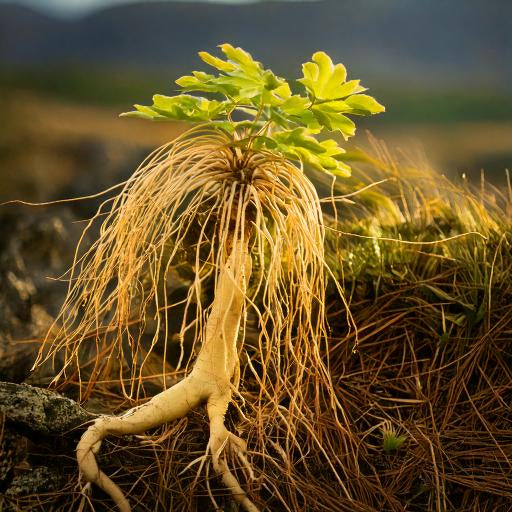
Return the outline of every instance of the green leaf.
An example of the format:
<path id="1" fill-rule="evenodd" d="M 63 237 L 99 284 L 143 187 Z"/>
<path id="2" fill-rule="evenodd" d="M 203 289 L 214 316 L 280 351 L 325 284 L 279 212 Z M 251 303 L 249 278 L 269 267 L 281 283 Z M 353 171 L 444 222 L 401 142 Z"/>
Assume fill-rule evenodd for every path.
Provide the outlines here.
<path id="1" fill-rule="evenodd" d="M 260 63 L 254 60 L 250 54 L 244 50 L 238 47 L 236 48 L 227 43 L 219 45 L 219 46 L 228 59 L 234 63 L 237 64 L 240 69 L 249 76 L 255 77 L 263 75 L 263 69 Z"/>
<path id="2" fill-rule="evenodd" d="M 204 86 L 207 85 L 207 80 L 200 80 L 195 76 L 185 75 L 176 80 L 175 83 L 182 88 L 186 90 L 196 90 L 207 91 L 211 89 L 203 89 Z"/>
<path id="3" fill-rule="evenodd" d="M 337 91 L 339 95 L 338 98 L 344 98 L 350 95 L 357 94 L 363 92 L 367 90 L 366 88 L 360 85 L 360 80 L 350 80 L 341 85 Z"/>
<path id="4" fill-rule="evenodd" d="M 339 64 L 333 65 L 332 61 L 326 53 L 322 52 L 316 52 L 312 57 L 312 62 L 305 63 L 303 66 L 303 78 L 298 80 L 305 86 L 307 90 L 314 98 L 323 99 L 334 99 L 342 97 L 340 90 L 341 85 L 345 82 L 346 76 L 346 70 L 343 64 Z"/>
<path id="5" fill-rule="evenodd" d="M 124 113 L 120 114 L 120 117 L 129 117 L 145 119 L 150 120 L 160 120 L 164 121 L 169 119 L 167 117 L 162 115 L 153 109 L 153 108 L 141 105 L 135 104 L 134 106 L 136 110 L 134 111 Z"/>
<path id="6" fill-rule="evenodd" d="M 393 433 L 384 435 L 383 440 L 383 449 L 386 454 L 390 454 L 400 449 L 407 440 L 407 436 L 403 435 L 397 435 Z"/>
<path id="7" fill-rule="evenodd" d="M 291 90 L 289 85 L 284 79 L 277 77 L 271 72 L 268 75 L 266 70 L 263 87 L 261 95 L 258 99 L 259 104 L 275 106 L 282 104 L 291 97 Z"/>
<path id="8" fill-rule="evenodd" d="M 225 95 L 230 93 L 229 90 L 215 83 L 215 77 L 212 75 L 195 71 L 192 76 L 182 76 L 174 82 L 178 85 L 186 92 L 195 91 L 217 93 L 223 94 Z"/>
<path id="9" fill-rule="evenodd" d="M 303 128 L 295 128 L 295 129 L 287 131 L 278 132 L 273 135 L 274 140 L 275 140 L 283 146 L 302 148 L 319 153 L 326 152 L 325 148 L 312 136 Z"/>
<path id="10" fill-rule="evenodd" d="M 276 96 L 281 98 L 283 101 L 291 97 L 291 90 L 288 82 L 284 79 L 275 75 L 271 70 L 266 70 L 263 74 L 263 81 L 265 90 L 270 92 Z"/>
<path id="11" fill-rule="evenodd" d="M 344 149 L 339 146 L 338 142 L 332 139 L 328 139 L 320 142 L 321 145 L 325 150 L 326 155 L 331 156 L 334 158 L 342 158 L 347 153 Z"/>
<path id="12" fill-rule="evenodd" d="M 307 98 L 299 95 L 294 95 L 285 100 L 280 106 L 281 110 L 287 114 L 292 115 L 300 115 L 304 111 L 308 109 L 310 102 Z"/>
<path id="13" fill-rule="evenodd" d="M 236 76 L 233 77 L 222 75 L 218 77 L 204 73 L 194 71 L 193 76 L 186 76 L 179 78 L 176 82 L 185 92 L 196 91 L 215 93 L 231 98 L 238 98 L 242 97 L 240 91 L 244 89 L 255 88 L 254 80 L 245 78 L 242 74 L 241 78 Z"/>
<path id="14" fill-rule="evenodd" d="M 136 111 L 126 114 L 132 117 L 142 117 L 148 119 L 169 119 L 195 121 L 208 121 L 222 113 L 225 113 L 228 106 L 226 102 L 220 102 L 213 100 L 186 95 L 180 95 L 171 97 L 157 94 L 153 98 L 153 104 L 151 107 L 135 105 Z"/>
<path id="15" fill-rule="evenodd" d="M 269 108 L 268 111 L 268 115 L 271 121 L 273 121 L 278 127 L 282 128 L 289 129 L 291 125 L 289 117 L 284 114 L 279 108 Z"/>
<path id="16" fill-rule="evenodd" d="M 407 436 L 399 433 L 398 429 L 388 420 L 384 422 L 384 423 L 381 429 L 382 437 L 382 447 L 385 453 L 388 454 L 395 452 L 401 448 L 407 440 Z"/>
<path id="17" fill-rule="evenodd" d="M 344 150 L 339 147 L 336 141 L 331 139 L 319 142 L 303 128 L 297 128 L 292 130 L 275 133 L 271 138 L 277 143 L 276 148 L 277 150 L 290 158 L 299 160 L 317 169 L 331 173 L 336 175 L 345 177 L 350 175 L 350 167 L 345 163 L 341 161 Z"/>
<path id="18" fill-rule="evenodd" d="M 332 139 L 321 141 L 321 146 L 326 150 L 322 153 L 315 156 L 315 163 L 310 162 L 318 169 L 330 172 L 332 174 L 342 177 L 347 177 L 351 175 L 351 170 L 349 165 L 342 161 L 345 151 L 340 147 L 336 141 Z"/>
<path id="19" fill-rule="evenodd" d="M 320 154 L 300 148 L 296 148 L 295 152 L 299 154 L 301 160 L 306 163 L 319 170 L 342 177 L 348 177 L 351 173 L 350 167 L 346 164 L 326 154 Z"/>
<path id="20" fill-rule="evenodd" d="M 325 111 L 325 112 L 336 113 L 347 112 L 351 110 L 350 105 L 346 101 L 342 100 L 331 100 L 325 101 L 325 100 L 321 102 L 317 102 L 311 106 L 314 111 L 315 109 Z"/>
<path id="21" fill-rule="evenodd" d="M 213 67 L 219 70 L 223 71 L 227 71 L 227 72 L 236 70 L 236 66 L 217 57 L 216 57 L 205 51 L 198 52 L 198 54 L 203 61 Z"/>
<path id="22" fill-rule="evenodd" d="M 373 97 L 363 94 L 356 94 L 345 99 L 345 103 L 351 108 L 351 113 L 360 115 L 364 115 L 380 113 L 385 111 L 385 107 L 376 101 Z"/>
<path id="23" fill-rule="evenodd" d="M 280 118 L 285 119 L 288 123 L 283 126 L 289 126 L 291 121 L 309 129 L 312 133 L 316 133 L 320 131 L 321 127 L 314 114 L 309 108 L 311 104 L 310 100 L 299 95 L 293 95 L 280 104 L 278 110 Z"/>
<path id="24" fill-rule="evenodd" d="M 338 131 L 341 133 L 345 140 L 354 135 L 356 130 L 355 123 L 350 118 L 323 105 L 320 105 L 313 107 L 313 113 L 318 122 L 329 131 Z"/>

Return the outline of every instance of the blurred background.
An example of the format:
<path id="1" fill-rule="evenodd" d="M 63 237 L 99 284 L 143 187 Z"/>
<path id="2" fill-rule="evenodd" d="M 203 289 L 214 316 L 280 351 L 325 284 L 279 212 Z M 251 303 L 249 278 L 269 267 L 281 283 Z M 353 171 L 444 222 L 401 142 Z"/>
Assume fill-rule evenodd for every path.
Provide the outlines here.
<path id="1" fill-rule="evenodd" d="M 200 50 L 215 52 L 215 45 L 226 42 L 241 46 L 277 73 L 290 79 L 300 76 L 300 65 L 320 48 L 347 66 L 350 78 L 358 78 L 387 109 L 385 114 L 361 121 L 353 145 L 364 147 L 367 143 L 366 129 L 387 142 L 390 148 L 428 162 L 442 173 L 455 177 L 463 174 L 477 181 L 483 168 L 487 181 L 505 182 L 505 168 L 512 167 L 512 2 L 508 0 L 395 0 L 216 1 L 26 0 L 0 2 L 0 88 L 2 103 L 0 114 L 0 200 L 17 199 L 41 201 L 95 192 L 130 174 L 146 153 L 179 133 L 181 126 L 118 118 L 119 113 L 130 109 L 133 103 L 149 104 L 153 93 L 173 94 L 175 78 L 192 70 L 206 68 L 195 54 Z"/>

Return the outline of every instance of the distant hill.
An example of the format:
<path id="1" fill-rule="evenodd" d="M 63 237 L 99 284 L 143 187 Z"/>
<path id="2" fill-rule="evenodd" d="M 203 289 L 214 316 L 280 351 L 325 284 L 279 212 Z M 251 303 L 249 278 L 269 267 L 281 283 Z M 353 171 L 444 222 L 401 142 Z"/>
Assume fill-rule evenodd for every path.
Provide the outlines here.
<path id="1" fill-rule="evenodd" d="M 245 47 L 256 57 L 285 75 L 296 75 L 298 66 L 317 49 L 323 49 L 347 65 L 354 76 L 364 76 L 366 83 L 405 84 L 437 89 L 462 85 L 466 88 L 503 88 L 512 81 L 512 1 L 502 0 L 325 0 L 316 2 L 287 3 L 275 1 L 233 6 L 207 3 L 149 2 L 109 8 L 79 19 L 68 20 L 56 19 L 30 9 L 8 4 L 0 4 L 0 63 L 3 68 L 27 68 L 66 64 L 104 66 L 116 69 L 152 70 L 166 68 L 174 74 L 189 71 L 199 64 L 194 53 L 201 49 L 214 49 L 215 45 L 227 41 Z"/>

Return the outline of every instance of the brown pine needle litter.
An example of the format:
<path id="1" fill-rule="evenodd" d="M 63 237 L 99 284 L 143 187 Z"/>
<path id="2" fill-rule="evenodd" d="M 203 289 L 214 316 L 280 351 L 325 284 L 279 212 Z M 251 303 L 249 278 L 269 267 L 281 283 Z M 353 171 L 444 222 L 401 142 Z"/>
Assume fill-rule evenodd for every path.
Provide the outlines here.
<path id="1" fill-rule="evenodd" d="M 94 246 L 78 251 L 70 280 L 70 297 L 51 334 L 63 343 L 41 353 L 42 358 L 54 358 L 60 370 L 56 383 L 86 399 L 102 400 L 119 411 L 179 380 L 194 361 L 200 331 L 209 309 L 217 258 L 226 258 L 230 247 L 226 231 L 239 200 L 253 207 L 253 272 L 248 288 L 244 326 L 246 341 L 240 357 L 242 385 L 236 390 L 225 421 L 229 430 L 247 441 L 247 465 L 233 454 L 230 466 L 254 503 L 264 511 L 445 511 L 508 511 L 512 500 L 512 251 L 510 192 L 486 183 L 476 191 L 467 183 L 455 184 L 429 170 L 391 157 L 382 143 L 374 141 L 373 155 L 353 164 L 354 178 L 334 186 L 322 176 L 312 176 L 326 200 L 322 203 L 326 233 L 318 222 L 323 213 L 313 207 L 317 195 L 298 169 L 269 155 L 252 164 L 266 176 L 260 188 L 247 188 L 242 196 L 234 195 L 224 177 L 232 155 L 219 134 L 195 134 L 193 152 L 187 136 L 155 152 L 126 184 L 120 198 L 106 201 L 98 213 L 115 214 Z M 238 510 L 233 498 L 215 475 L 207 448 L 208 419 L 200 407 L 185 417 L 145 435 L 106 439 L 100 455 L 102 468 L 122 489 L 136 511 Z M 113 504 L 102 492 L 79 489 L 74 461 L 69 459 L 69 483 L 60 491 L 11 501 L 21 510 L 110 510 Z M 131 187 L 141 187 L 135 203 L 130 202 Z M 297 200 L 291 202 L 288 189 L 293 187 Z M 341 297 L 334 276 L 344 292 Z M 203 169 L 200 180 L 195 167 Z M 355 189 L 360 193 L 343 198 Z"/>

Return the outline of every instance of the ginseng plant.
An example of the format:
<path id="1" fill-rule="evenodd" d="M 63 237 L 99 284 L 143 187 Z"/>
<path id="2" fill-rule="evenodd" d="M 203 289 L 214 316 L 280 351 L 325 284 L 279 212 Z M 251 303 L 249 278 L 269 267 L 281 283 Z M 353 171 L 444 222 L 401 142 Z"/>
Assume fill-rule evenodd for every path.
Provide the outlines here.
<path id="1" fill-rule="evenodd" d="M 181 307 L 184 311 L 179 334 L 180 356 L 170 372 L 179 382 L 119 416 L 100 416 L 90 425 L 77 446 L 77 460 L 82 477 L 108 493 L 122 512 L 131 508 L 120 487 L 100 470 L 95 457 L 104 438 L 111 435 L 139 434 L 179 418 L 205 403 L 210 427 L 209 445 L 210 461 L 219 478 L 246 511 L 258 510 L 228 463 L 227 454 L 238 456 L 246 475 L 254 475 L 246 450 L 246 443 L 225 428 L 225 414 L 234 396 L 240 396 L 240 357 L 245 357 L 247 370 L 259 383 L 258 405 L 272 408 L 282 420 L 281 406 L 272 401 L 285 392 L 294 411 L 305 408 L 320 416 L 322 407 L 342 413 L 331 382 L 325 348 L 327 333 L 324 296 L 329 271 L 324 258 L 324 224 L 318 194 L 303 170 L 305 165 L 343 178 L 351 173 L 338 142 L 322 134 L 336 131 L 346 140 L 356 132 L 354 122 L 346 115 L 368 115 L 384 111 L 384 107 L 367 94 L 357 79 L 348 81 L 343 64 L 334 65 L 328 55 L 319 51 L 303 67 L 303 77 L 296 81 L 297 93 L 292 93 L 289 83 L 261 65 L 242 49 L 222 43 L 223 59 L 201 51 L 200 58 L 217 71 L 213 74 L 196 71 L 175 81 L 181 90 L 176 96 L 154 95 L 152 106 L 135 105 L 136 110 L 122 115 L 158 121 L 187 121 L 195 124 L 181 136 L 154 152 L 123 185 L 120 194 L 104 202 L 87 229 L 100 219 L 99 237 L 87 250 L 78 247 L 71 273 L 68 295 L 40 353 L 38 364 L 62 352 L 64 362 L 54 381 L 77 375 L 88 382 L 86 396 L 98 380 L 116 373 L 125 396 L 137 399 L 142 393 L 145 372 L 155 348 L 163 343 L 163 370 L 169 377 L 168 352 L 170 342 L 169 314 L 176 306 L 169 294 L 178 267 L 186 256 L 194 271 Z M 257 364 L 244 345 L 248 317 L 255 319 Z M 308 422 L 311 415 L 291 412 L 284 438 L 295 436 L 293 422 Z M 213 300 L 207 303 L 205 289 L 213 288 Z M 152 321 L 152 340 L 146 339 Z M 307 429 L 314 438 L 314 424 Z"/>

